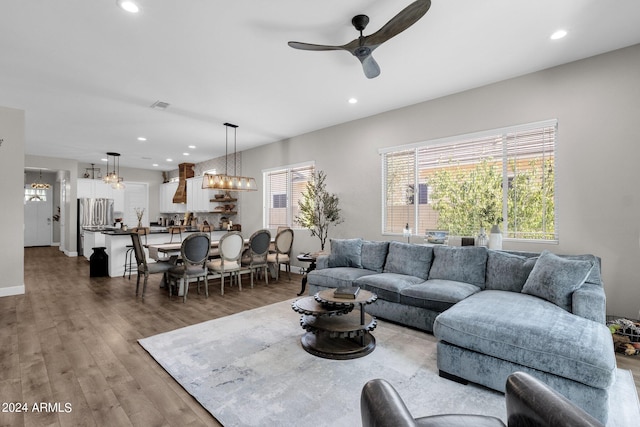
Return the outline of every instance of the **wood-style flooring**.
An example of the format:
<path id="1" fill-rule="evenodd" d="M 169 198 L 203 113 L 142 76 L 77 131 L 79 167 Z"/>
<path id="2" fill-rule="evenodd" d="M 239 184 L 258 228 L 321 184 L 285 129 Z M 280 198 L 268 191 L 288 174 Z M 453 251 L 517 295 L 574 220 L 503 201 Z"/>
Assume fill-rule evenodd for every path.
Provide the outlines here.
<path id="1" fill-rule="evenodd" d="M 282 273 L 278 282 L 271 281 L 268 286 L 261 280 L 251 289 L 247 275 L 241 293 L 237 287 L 226 287 L 224 296 L 219 295 L 219 280 L 210 283 L 210 298 L 198 295 L 193 286 L 185 305 L 179 297 L 169 298 L 166 292 L 158 287 L 160 275 L 151 275 L 145 300 L 134 296 L 135 278 L 89 278 L 89 262 L 82 258 L 67 258 L 55 247 L 25 248 L 25 295 L 0 298 L 0 426 L 217 426 L 221 425 L 156 363 L 136 341 L 141 338 L 295 297 L 300 288 L 300 275 L 292 274 L 290 280 Z M 634 371 L 636 385 L 640 389 L 640 358 L 618 356 L 618 366 Z"/>

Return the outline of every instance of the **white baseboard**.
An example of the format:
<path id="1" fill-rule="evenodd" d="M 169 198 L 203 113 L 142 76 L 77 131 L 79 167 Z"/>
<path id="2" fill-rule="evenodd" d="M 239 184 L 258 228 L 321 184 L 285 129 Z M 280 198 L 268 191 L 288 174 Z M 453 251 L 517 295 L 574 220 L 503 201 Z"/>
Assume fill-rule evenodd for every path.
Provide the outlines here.
<path id="1" fill-rule="evenodd" d="M 0 297 L 19 295 L 25 294 L 25 287 L 26 286 L 22 285 L 21 286 L 17 286 L 2 288 L 0 288 Z"/>
<path id="2" fill-rule="evenodd" d="M 64 254 L 69 257 L 76 257 L 78 256 L 78 252 L 74 251 L 73 252 L 71 251 L 63 250 Z"/>

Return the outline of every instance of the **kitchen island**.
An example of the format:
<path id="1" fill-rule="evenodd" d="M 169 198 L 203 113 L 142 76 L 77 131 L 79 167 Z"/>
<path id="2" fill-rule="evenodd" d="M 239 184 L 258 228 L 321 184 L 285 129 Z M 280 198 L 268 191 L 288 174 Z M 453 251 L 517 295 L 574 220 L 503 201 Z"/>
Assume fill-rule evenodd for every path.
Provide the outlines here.
<path id="1" fill-rule="evenodd" d="M 127 246 L 132 244 L 131 235 L 132 231 L 113 230 L 111 231 L 103 231 L 104 238 L 104 244 L 108 258 L 108 272 L 110 277 L 118 277 L 124 274 L 125 257 L 127 250 Z M 148 244 L 156 244 L 169 243 L 171 236 L 166 227 L 151 227 L 146 242 Z M 226 232 L 224 229 L 211 232 L 211 240 L 219 240 Z M 194 227 L 188 227 L 182 233 L 183 240 L 189 235 L 200 231 Z M 145 248 L 148 264 L 156 261 L 149 258 L 148 250 Z M 141 235 L 141 241 L 144 246 L 145 238 Z M 175 234 L 173 242 L 177 242 L 178 237 Z M 133 266 L 135 269 L 135 258 L 133 258 Z"/>

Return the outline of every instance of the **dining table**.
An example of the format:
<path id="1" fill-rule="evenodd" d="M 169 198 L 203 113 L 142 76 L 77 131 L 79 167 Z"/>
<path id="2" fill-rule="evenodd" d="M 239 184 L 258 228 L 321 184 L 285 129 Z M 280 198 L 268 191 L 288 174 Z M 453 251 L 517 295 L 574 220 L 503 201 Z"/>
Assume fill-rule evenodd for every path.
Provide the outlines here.
<path id="1" fill-rule="evenodd" d="M 168 262 L 177 265 L 180 258 L 182 243 L 180 242 L 173 243 L 169 243 L 153 244 L 143 245 L 148 249 L 149 257 L 157 261 L 155 262 Z M 210 243 L 211 249 L 217 249 L 219 246 L 220 240 L 212 240 Z M 183 296 L 184 290 L 184 284 L 181 279 L 178 291 L 178 296 Z M 159 286 L 162 288 L 166 286 L 164 274 Z M 244 239 L 245 247 L 248 247 L 249 239 Z M 164 253 L 164 257 L 159 255 Z"/>

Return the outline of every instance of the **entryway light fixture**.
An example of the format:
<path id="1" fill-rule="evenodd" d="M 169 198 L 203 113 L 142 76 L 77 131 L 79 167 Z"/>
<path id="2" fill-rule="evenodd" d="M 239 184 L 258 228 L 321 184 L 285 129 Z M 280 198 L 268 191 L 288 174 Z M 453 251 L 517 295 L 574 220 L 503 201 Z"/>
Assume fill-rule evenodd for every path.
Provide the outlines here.
<path id="1" fill-rule="evenodd" d="M 236 166 L 237 150 L 236 152 L 237 134 L 237 125 L 229 123 L 223 123 L 226 128 L 225 151 L 225 174 L 213 174 L 205 173 L 202 182 L 202 188 L 214 189 L 230 191 L 256 191 L 257 187 L 256 180 L 251 177 L 237 176 Z M 228 175 L 228 142 L 229 128 L 234 129 L 234 175 Z"/>
<path id="2" fill-rule="evenodd" d="M 113 189 L 124 189 L 123 178 L 119 174 L 119 160 L 120 154 L 113 152 L 107 152 L 107 174 L 103 177 L 103 181 L 108 184 L 111 184 Z M 113 158 L 113 170 L 109 171 L 109 158 Z"/>
<path id="3" fill-rule="evenodd" d="M 39 173 L 39 178 L 35 182 L 31 183 L 31 188 L 36 189 L 51 189 L 51 184 L 42 182 L 42 174 L 41 169 Z"/>
<path id="4" fill-rule="evenodd" d="M 140 8 L 136 1 L 129 0 L 116 0 L 117 5 L 124 10 L 131 13 L 138 13 L 140 10 Z"/>

